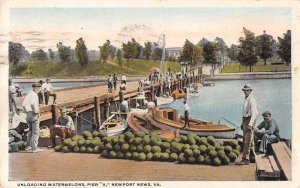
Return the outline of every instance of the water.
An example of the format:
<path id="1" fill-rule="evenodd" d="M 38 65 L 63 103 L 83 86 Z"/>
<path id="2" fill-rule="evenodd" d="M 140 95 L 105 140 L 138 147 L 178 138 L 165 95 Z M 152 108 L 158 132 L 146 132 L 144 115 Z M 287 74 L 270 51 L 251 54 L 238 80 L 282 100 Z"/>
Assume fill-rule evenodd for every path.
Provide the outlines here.
<path id="1" fill-rule="evenodd" d="M 258 125 L 263 119 L 261 115 L 264 111 L 269 110 L 279 126 L 281 138 L 292 139 L 292 116 L 291 83 L 291 79 L 264 79 L 258 80 L 247 81 L 243 80 L 225 81 L 216 81 L 216 87 L 204 87 L 201 89 L 201 93 L 199 97 L 191 97 L 187 100 L 190 107 L 190 116 L 192 117 L 224 123 L 229 124 L 229 123 L 222 119 L 222 117 L 230 121 L 239 126 L 242 124 L 242 110 L 244 99 L 244 94 L 241 89 L 244 85 L 247 82 L 251 84 L 253 88 L 252 94 L 254 95 L 257 101 L 259 111 L 259 115 L 256 124 Z M 178 109 L 183 114 L 183 102 L 182 99 L 171 104 L 170 106 Z"/>
<path id="2" fill-rule="evenodd" d="M 52 86 L 56 89 L 67 88 L 76 87 L 85 86 L 89 86 L 101 84 L 104 82 L 102 81 L 95 81 L 85 82 L 87 81 L 82 82 L 78 81 L 79 82 L 51 82 Z M 15 83 L 17 84 L 21 87 L 23 92 L 27 92 L 31 90 L 32 88 L 32 83 Z"/>

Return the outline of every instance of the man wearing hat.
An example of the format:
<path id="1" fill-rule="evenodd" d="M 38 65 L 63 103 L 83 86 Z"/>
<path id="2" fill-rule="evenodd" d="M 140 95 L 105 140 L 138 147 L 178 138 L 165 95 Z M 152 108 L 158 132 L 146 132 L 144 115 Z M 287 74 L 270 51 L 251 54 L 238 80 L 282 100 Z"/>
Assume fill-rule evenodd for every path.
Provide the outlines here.
<path id="1" fill-rule="evenodd" d="M 62 107 L 60 110 L 60 114 L 61 114 L 56 123 L 53 127 L 50 128 L 50 137 L 52 140 L 52 145 L 47 147 L 52 148 L 56 146 L 56 144 L 55 137 L 58 136 L 62 139 L 62 142 L 65 138 L 69 138 L 74 136 L 75 134 L 75 129 L 74 124 L 72 119 L 68 114 L 67 116 L 67 111 L 66 107 Z"/>
<path id="2" fill-rule="evenodd" d="M 16 111 L 12 118 L 12 125 L 11 129 L 16 130 L 19 134 L 23 136 L 24 141 L 26 141 L 26 136 L 29 130 L 28 125 L 26 119 L 27 115 L 23 112 L 23 107 L 19 106 L 17 106 Z"/>
<path id="3" fill-rule="evenodd" d="M 256 138 L 261 140 L 260 146 L 258 151 L 263 154 L 266 154 L 268 144 L 274 143 L 278 142 L 280 138 L 279 134 L 279 130 L 276 121 L 272 118 L 271 117 L 271 113 L 268 111 L 266 111 L 262 114 L 264 121 L 259 124 L 254 130 L 255 136 Z"/>
<path id="4" fill-rule="evenodd" d="M 253 155 L 254 158 L 254 137 L 253 132 L 255 127 L 256 121 L 258 114 L 258 109 L 256 100 L 252 94 L 251 95 L 252 89 L 252 88 L 250 84 L 246 83 L 244 87 L 242 89 L 245 95 L 245 98 L 243 108 L 243 121 L 241 127 L 243 131 L 243 156 L 241 161 L 236 164 L 241 165 L 248 165 L 250 162 L 250 155 Z"/>
<path id="5" fill-rule="evenodd" d="M 57 103 L 56 102 L 56 98 L 57 96 L 54 92 L 54 90 L 51 83 L 50 84 L 50 79 L 48 79 L 50 78 L 46 79 L 46 81 L 42 86 L 44 92 L 45 100 L 45 105 L 48 105 L 50 95 L 51 97 L 52 95 L 54 99 L 53 100 L 53 104 Z"/>
<path id="6" fill-rule="evenodd" d="M 13 83 L 11 78 L 9 78 L 9 104 L 10 110 L 11 112 L 15 112 L 16 110 L 17 105 L 17 101 L 18 91 L 21 89 L 19 85 Z"/>
<path id="7" fill-rule="evenodd" d="M 40 105 L 44 104 L 44 92 L 42 88 L 41 90 L 38 94 L 39 99 L 39 103 Z M 44 82 L 45 81 L 41 80 L 39 82 L 43 87 Z"/>
<path id="8" fill-rule="evenodd" d="M 37 152 L 41 151 L 41 150 L 37 148 L 38 144 L 39 134 L 39 127 L 40 117 L 38 93 L 39 93 L 41 89 L 41 85 L 38 83 L 33 83 L 32 86 L 33 90 L 31 91 L 26 95 L 22 105 L 24 108 L 27 114 L 27 118 L 26 119 L 29 129 L 29 131 L 27 139 L 27 146 L 25 150 L 32 150 L 33 153 Z"/>

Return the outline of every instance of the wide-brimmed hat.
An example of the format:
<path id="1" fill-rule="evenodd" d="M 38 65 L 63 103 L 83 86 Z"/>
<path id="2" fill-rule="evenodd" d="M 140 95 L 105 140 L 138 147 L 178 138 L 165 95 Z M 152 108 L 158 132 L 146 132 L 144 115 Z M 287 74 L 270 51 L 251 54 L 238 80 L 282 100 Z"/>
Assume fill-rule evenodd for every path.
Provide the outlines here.
<path id="1" fill-rule="evenodd" d="M 262 113 L 262 116 L 270 115 L 271 117 L 271 115 L 270 111 L 266 111 Z"/>
<path id="2" fill-rule="evenodd" d="M 66 107 L 61 107 L 60 112 L 60 113 L 64 113 L 68 111 L 67 110 Z"/>
<path id="3" fill-rule="evenodd" d="M 251 90 L 252 92 L 252 86 L 248 83 L 246 83 L 242 89 L 244 91 Z"/>

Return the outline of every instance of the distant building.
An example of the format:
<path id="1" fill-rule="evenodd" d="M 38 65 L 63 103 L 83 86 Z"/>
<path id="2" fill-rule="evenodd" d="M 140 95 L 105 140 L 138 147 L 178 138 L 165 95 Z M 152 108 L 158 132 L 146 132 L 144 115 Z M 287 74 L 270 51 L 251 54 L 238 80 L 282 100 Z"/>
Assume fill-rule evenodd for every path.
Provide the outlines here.
<path id="1" fill-rule="evenodd" d="M 169 48 L 165 48 L 166 53 L 168 57 L 172 59 L 173 58 L 174 60 L 178 60 L 179 56 L 180 56 L 180 52 L 182 48 L 183 47 L 171 47 Z"/>

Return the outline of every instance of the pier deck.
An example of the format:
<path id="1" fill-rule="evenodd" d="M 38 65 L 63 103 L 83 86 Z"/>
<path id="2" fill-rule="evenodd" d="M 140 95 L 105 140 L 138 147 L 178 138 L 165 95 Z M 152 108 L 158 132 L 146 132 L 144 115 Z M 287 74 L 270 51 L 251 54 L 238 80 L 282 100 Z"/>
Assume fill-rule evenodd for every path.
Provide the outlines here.
<path id="1" fill-rule="evenodd" d="M 201 165 L 179 164 L 168 162 L 155 162 L 149 161 L 141 162 L 130 160 L 110 159 L 106 159 L 97 154 L 63 153 L 54 152 L 54 149 L 46 149 L 39 153 L 28 153 L 24 152 L 12 153 L 9 154 L 9 180 L 26 181 L 68 181 L 74 180 L 81 181 L 98 181 L 103 180 L 112 181 L 135 180 L 170 181 L 183 180 L 188 181 L 219 180 L 234 181 L 240 180 L 255 181 L 255 164 L 250 162 L 250 165 L 240 166 L 232 164 L 218 167 L 207 165 Z"/>

